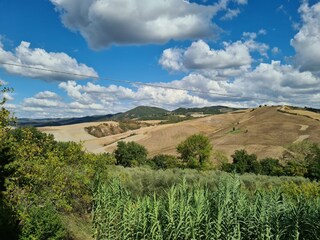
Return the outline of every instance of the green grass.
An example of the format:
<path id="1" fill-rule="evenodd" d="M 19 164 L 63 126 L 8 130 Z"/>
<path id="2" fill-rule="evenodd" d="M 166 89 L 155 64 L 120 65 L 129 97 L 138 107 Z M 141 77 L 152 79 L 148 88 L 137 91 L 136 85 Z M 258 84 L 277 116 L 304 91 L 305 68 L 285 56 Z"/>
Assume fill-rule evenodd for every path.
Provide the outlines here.
<path id="1" fill-rule="evenodd" d="M 236 130 L 231 130 L 226 133 L 228 134 L 239 134 L 244 132 L 240 129 L 234 129 Z"/>
<path id="2" fill-rule="evenodd" d="M 75 215 L 70 214 L 68 215 L 63 215 L 62 218 L 63 222 L 68 230 L 72 238 L 72 239 L 81 240 L 93 240 L 94 230 L 92 227 L 91 216 L 84 216 L 80 217 Z"/>

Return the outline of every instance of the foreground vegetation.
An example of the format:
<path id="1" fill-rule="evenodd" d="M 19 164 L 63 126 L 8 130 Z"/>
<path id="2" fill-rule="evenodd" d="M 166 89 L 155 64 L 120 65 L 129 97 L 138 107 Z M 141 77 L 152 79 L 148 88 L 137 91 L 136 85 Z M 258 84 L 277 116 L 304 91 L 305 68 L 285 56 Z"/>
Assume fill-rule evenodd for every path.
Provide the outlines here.
<path id="1" fill-rule="evenodd" d="M 242 190 L 239 178 L 228 178 L 220 179 L 215 190 L 211 191 L 205 186 L 195 185 L 190 185 L 183 181 L 181 185 L 173 186 L 162 196 L 152 195 L 154 196 L 135 197 L 123 187 L 119 181 L 114 180 L 107 184 L 98 183 L 94 192 L 94 199 L 93 222 L 96 229 L 95 235 L 97 239 L 227 239 L 320 239 L 320 197 L 305 199 L 303 195 L 292 197 L 285 196 L 278 188 L 270 191 L 258 191 L 252 194 Z"/>
<path id="2" fill-rule="evenodd" d="M 213 156 L 224 159 L 221 155 L 215 154 L 207 138 L 202 135 L 193 135 L 177 146 L 178 156 L 159 155 L 149 159 L 145 147 L 133 142 L 119 142 L 116 152 L 109 154 L 94 154 L 86 152 L 81 144 L 70 142 L 56 142 L 52 136 L 40 132 L 34 128 L 19 128 L 13 129 L 8 126 L 15 120 L 3 106 L 5 101 L 0 101 L 0 239 L 90 239 L 92 235 L 97 239 L 230 239 L 316 239 L 320 234 L 319 229 L 320 183 L 302 177 L 310 173 L 309 168 L 315 170 L 309 179 L 317 179 L 319 158 L 318 145 L 304 143 L 289 150 L 293 161 L 306 169 L 294 167 L 292 173 L 301 177 L 287 177 L 289 171 L 278 172 L 290 163 L 264 164 L 248 153 L 241 151 L 233 156 L 233 163 L 220 165 L 233 173 L 232 174 L 213 169 L 210 160 Z M 257 175 L 252 173 L 276 175 L 276 177 Z M 238 178 L 234 173 L 244 174 Z"/>

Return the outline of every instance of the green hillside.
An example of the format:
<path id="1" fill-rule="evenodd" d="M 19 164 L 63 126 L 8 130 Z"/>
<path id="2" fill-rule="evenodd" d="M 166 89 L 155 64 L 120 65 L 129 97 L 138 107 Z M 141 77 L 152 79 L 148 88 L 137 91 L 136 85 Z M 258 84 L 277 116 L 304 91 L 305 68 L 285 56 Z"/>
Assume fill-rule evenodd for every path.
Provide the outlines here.
<path id="1" fill-rule="evenodd" d="M 143 106 L 139 106 L 124 113 L 121 113 L 114 116 L 113 119 L 117 120 L 132 119 L 149 120 L 156 119 L 160 119 L 164 118 L 164 116 L 168 115 L 170 112 L 164 109 L 156 107 Z"/>

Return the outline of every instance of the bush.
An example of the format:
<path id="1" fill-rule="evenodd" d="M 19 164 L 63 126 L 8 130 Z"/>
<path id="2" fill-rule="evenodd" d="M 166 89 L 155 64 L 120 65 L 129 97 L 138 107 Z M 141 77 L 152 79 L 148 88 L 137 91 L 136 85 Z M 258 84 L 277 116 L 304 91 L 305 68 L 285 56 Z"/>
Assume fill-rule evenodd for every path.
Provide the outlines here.
<path id="1" fill-rule="evenodd" d="M 233 160 L 234 170 L 238 173 L 242 174 L 247 172 L 248 173 L 254 173 L 259 174 L 261 171 L 261 167 L 260 163 L 257 160 L 257 156 L 254 154 L 248 154 L 245 149 L 244 151 L 243 149 L 241 150 L 236 150 L 234 154 L 232 156 Z"/>
<path id="2" fill-rule="evenodd" d="M 261 167 L 261 174 L 273 176 L 280 176 L 284 174 L 283 167 L 279 162 L 279 160 L 277 159 L 269 158 L 265 158 L 260 161 Z"/>
<path id="3" fill-rule="evenodd" d="M 46 205 L 42 207 L 36 206 L 32 206 L 28 211 L 28 215 L 24 223 L 23 222 L 22 232 L 19 239 L 25 240 L 29 239 L 48 240 L 48 239 L 53 240 L 68 239 L 68 234 L 58 214 L 52 205 Z"/>
<path id="4" fill-rule="evenodd" d="M 162 154 L 154 156 L 151 160 L 150 158 L 151 164 L 151 165 L 155 167 L 157 169 L 163 169 L 174 168 L 178 168 L 182 167 L 182 163 L 181 162 L 177 157 L 170 155 L 165 155 Z"/>
<path id="5" fill-rule="evenodd" d="M 142 165 L 146 163 L 147 157 L 147 151 L 145 147 L 139 144 L 134 142 L 130 142 L 126 143 L 126 142 L 121 141 L 117 143 L 117 148 L 114 153 L 117 161 L 117 165 L 121 165 L 126 167 L 130 167 Z"/>

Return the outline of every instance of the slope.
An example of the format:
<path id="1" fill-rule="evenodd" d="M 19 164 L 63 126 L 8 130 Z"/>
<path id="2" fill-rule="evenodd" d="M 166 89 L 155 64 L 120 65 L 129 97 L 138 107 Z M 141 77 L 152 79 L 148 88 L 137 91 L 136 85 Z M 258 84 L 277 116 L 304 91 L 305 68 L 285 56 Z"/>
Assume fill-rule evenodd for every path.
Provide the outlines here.
<path id="1" fill-rule="evenodd" d="M 163 119 L 161 118 L 169 113 L 170 112 L 166 110 L 161 108 L 155 107 L 143 106 L 139 106 L 135 108 L 128 111 L 124 113 L 117 114 L 112 117 L 112 119 L 117 120 L 136 119 L 141 119 L 139 120 L 148 119 Z"/>
<path id="2" fill-rule="evenodd" d="M 54 134 L 58 139 L 63 141 L 82 139 L 88 150 L 94 152 L 113 151 L 116 147 L 117 141 L 121 140 L 128 141 L 135 141 L 145 146 L 149 151 L 150 155 L 162 154 L 176 154 L 175 149 L 178 144 L 189 136 L 193 134 L 201 132 L 209 137 L 215 149 L 224 151 L 229 156 L 237 149 L 246 149 L 248 152 L 257 154 L 260 157 L 280 157 L 286 145 L 298 141 L 305 139 L 316 142 L 320 142 L 320 122 L 314 119 L 308 117 L 280 112 L 278 107 L 262 107 L 255 109 L 238 111 L 201 118 L 173 124 L 151 126 L 128 132 L 111 136 L 103 137 L 98 139 L 86 133 L 83 129 L 85 125 L 81 124 L 71 126 L 55 127 L 54 131 L 49 128 L 39 128 L 43 131 Z M 77 132 L 78 136 L 72 137 L 73 132 Z M 61 132 L 70 132 L 67 134 L 61 134 Z M 80 131 L 83 135 L 79 136 Z"/>

